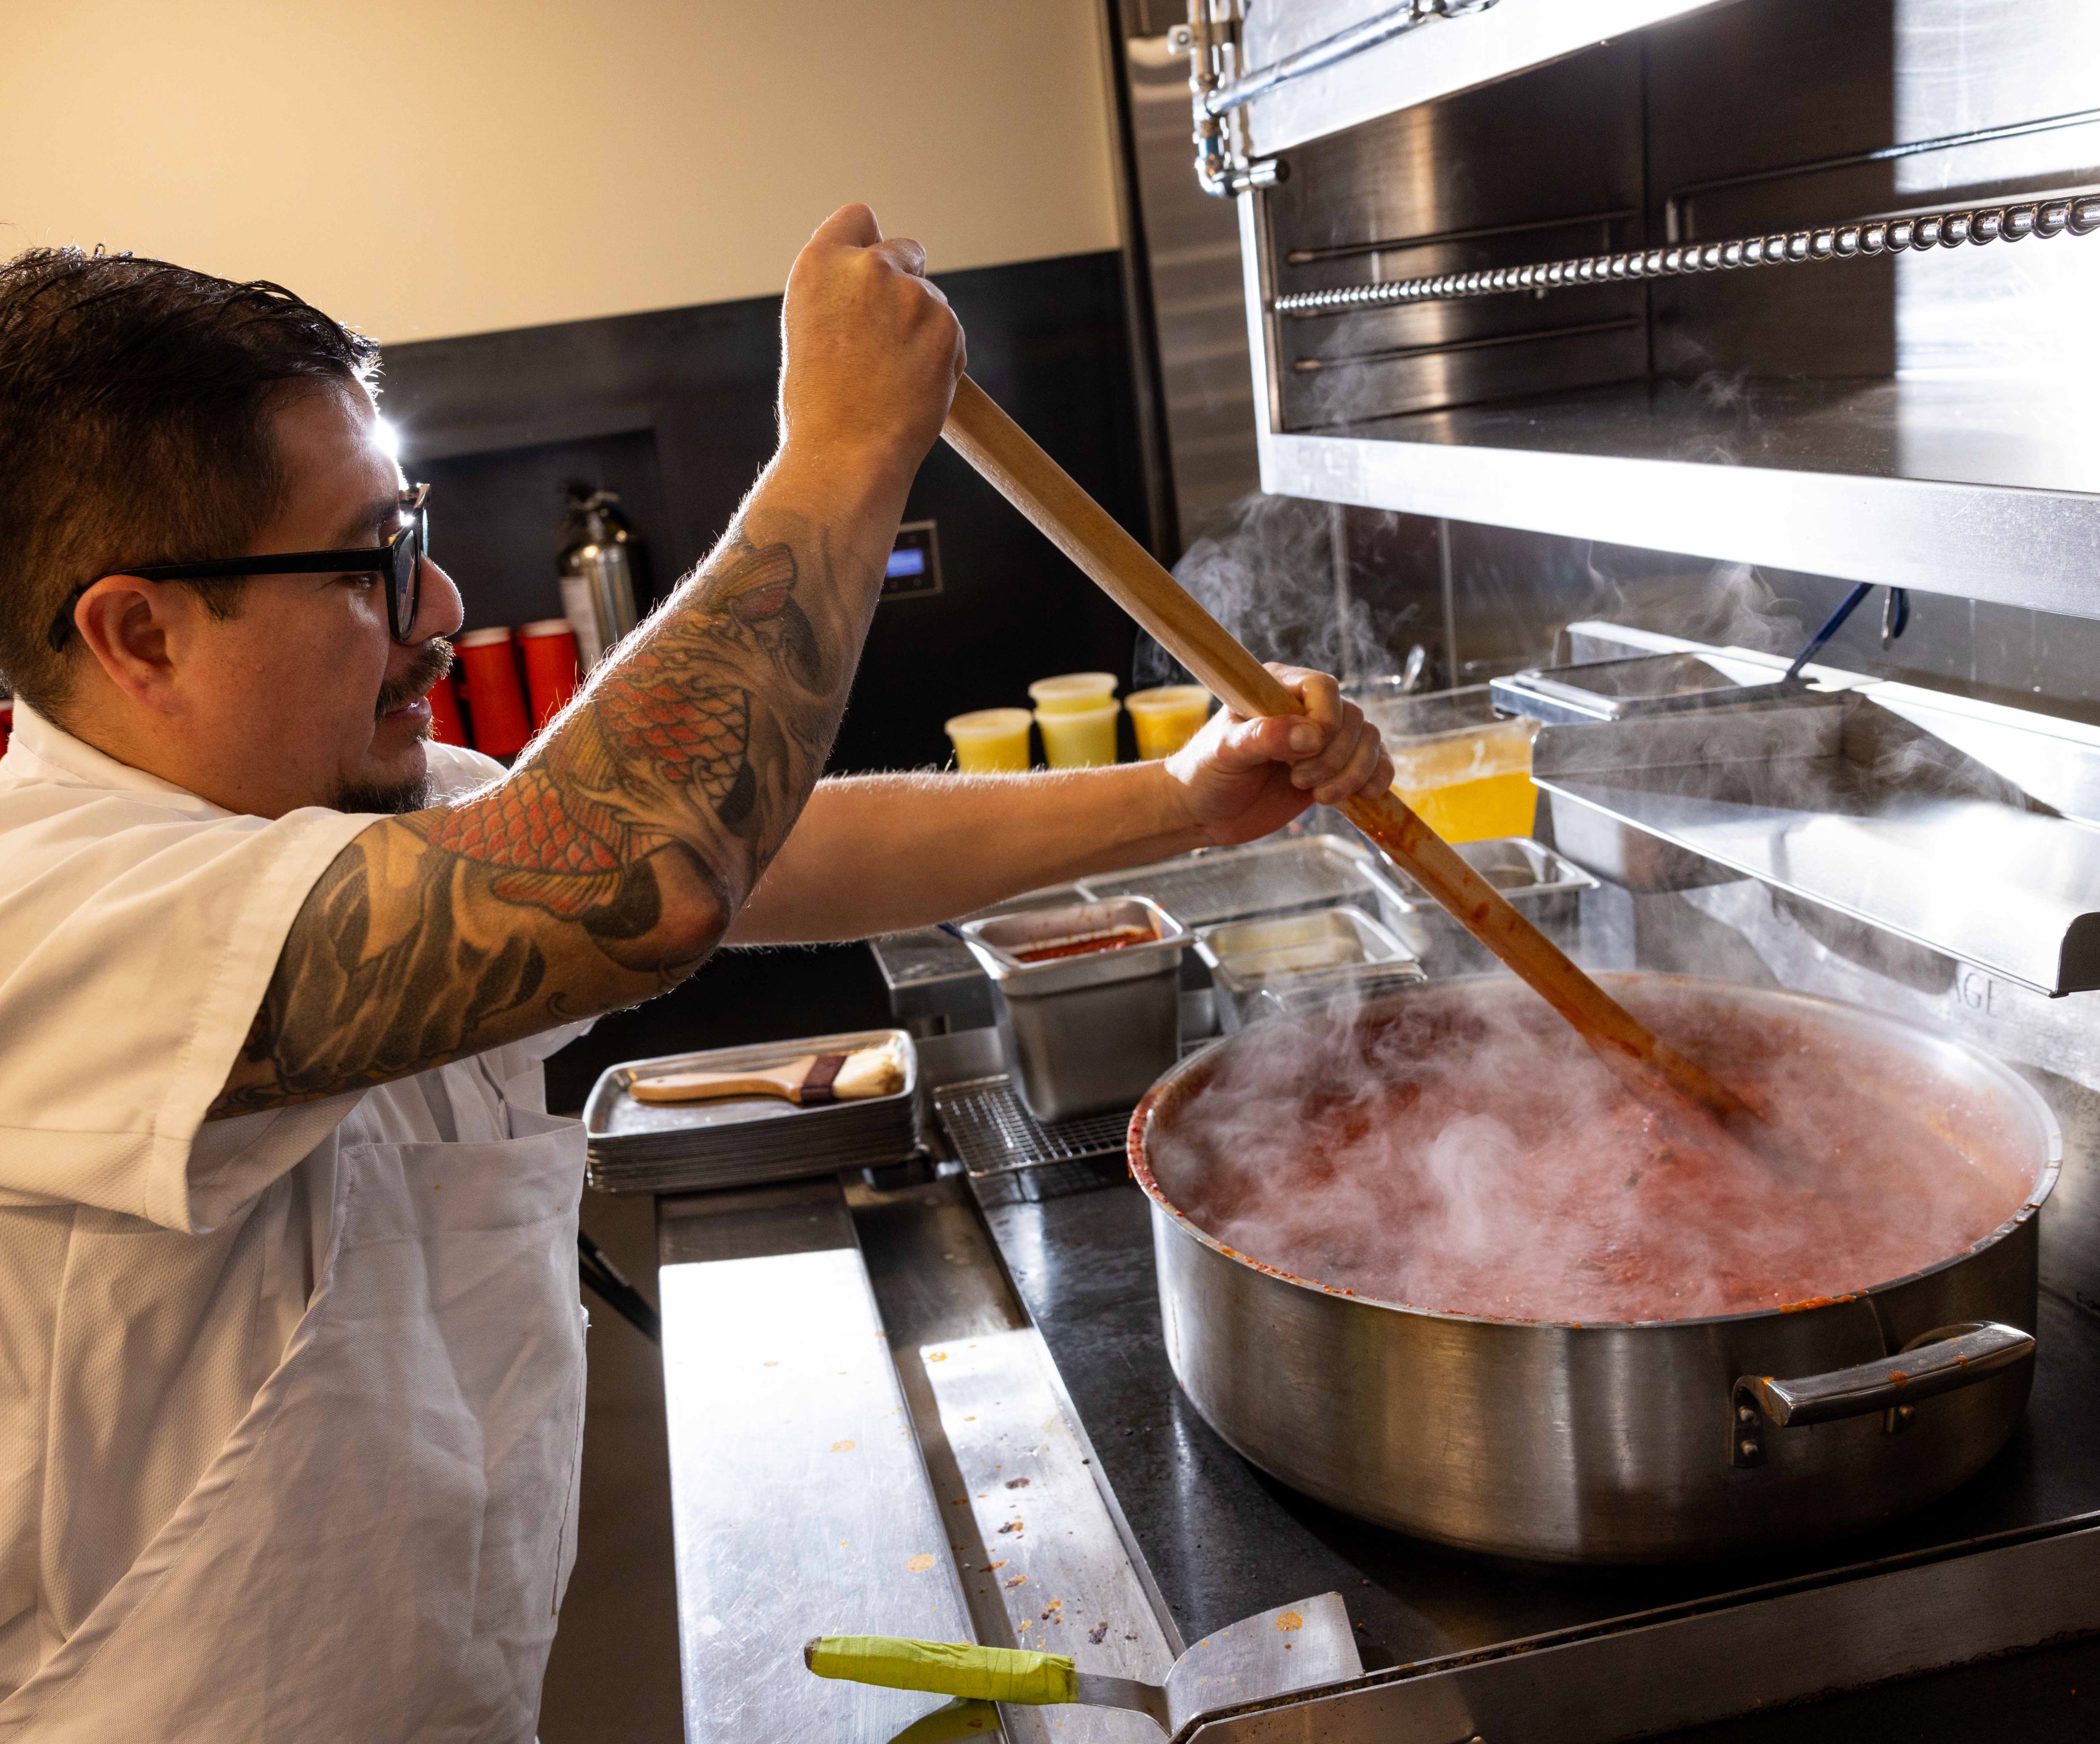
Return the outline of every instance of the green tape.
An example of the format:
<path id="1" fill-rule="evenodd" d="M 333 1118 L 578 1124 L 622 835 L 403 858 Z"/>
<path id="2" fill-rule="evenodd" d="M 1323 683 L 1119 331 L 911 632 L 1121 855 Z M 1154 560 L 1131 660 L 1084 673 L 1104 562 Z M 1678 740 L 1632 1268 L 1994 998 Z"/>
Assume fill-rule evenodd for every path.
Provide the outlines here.
<path id="1" fill-rule="evenodd" d="M 805 1650 L 805 1663 L 816 1675 L 891 1688 L 915 1689 L 978 1700 L 1035 1705 L 1074 1702 L 1078 1698 L 1074 1662 L 1068 1657 L 1032 1651 L 879 1636 L 825 1636 L 811 1642 Z"/>

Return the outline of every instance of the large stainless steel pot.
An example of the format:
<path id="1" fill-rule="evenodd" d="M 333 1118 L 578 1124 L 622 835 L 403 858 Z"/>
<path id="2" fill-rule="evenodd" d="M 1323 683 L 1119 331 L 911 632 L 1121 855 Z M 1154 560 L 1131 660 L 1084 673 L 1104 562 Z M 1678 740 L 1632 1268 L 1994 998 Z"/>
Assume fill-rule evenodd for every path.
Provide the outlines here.
<path id="1" fill-rule="evenodd" d="M 1205 1419 L 1244 1456 L 1293 1487 L 1365 1519 L 1463 1548 L 1555 1561 L 1630 1563 L 1696 1560 L 1833 1536 L 1889 1519 L 1935 1499 L 1979 1470 L 2005 1442 L 2029 1393 L 2036 1305 L 2036 1213 L 2058 1177 L 2061 1133 L 2041 1097 L 2012 1071 L 1974 1049 L 1873 1013 L 1798 993 L 1743 987 L 1729 990 L 1745 1016 L 1801 1014 L 1921 1058 L 1963 1092 L 1966 1103 L 2031 1154 L 2036 1185 L 2018 1213 L 1976 1246 L 1926 1270 L 1820 1306 L 1693 1320 L 1586 1326 L 1480 1319 L 1392 1305 L 1338 1293 L 1257 1265 L 1194 1226 L 1164 1196 L 1147 1162 L 1151 1139 L 1214 1075 L 1231 1049 L 1263 1045 L 1259 1027 L 1186 1061 L 1161 1080 L 1133 1115 L 1129 1146 L 1134 1173 L 1150 1198 L 1167 1348 L 1176 1376 Z M 1710 996 L 1715 983 L 1627 974 L 1601 978 L 1644 1013 L 1673 994 Z M 1427 990 L 1401 999 L 1461 996 L 1485 1006 L 1533 997 L 1506 977 Z"/>

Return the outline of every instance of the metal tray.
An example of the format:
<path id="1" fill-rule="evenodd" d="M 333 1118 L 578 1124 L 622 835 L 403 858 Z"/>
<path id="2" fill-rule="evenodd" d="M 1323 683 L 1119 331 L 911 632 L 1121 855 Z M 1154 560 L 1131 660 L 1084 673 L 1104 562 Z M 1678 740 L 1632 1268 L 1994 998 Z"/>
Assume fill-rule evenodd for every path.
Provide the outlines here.
<path id="1" fill-rule="evenodd" d="M 994 1020 L 990 982 L 959 936 L 936 926 L 878 936 L 868 942 L 888 992 L 892 1014 L 897 1022 L 919 1034 L 991 1025 Z M 959 918 L 963 922 L 1023 909 L 1054 906 L 1082 899 L 1076 885 L 1068 883 L 1025 894 Z"/>
<path id="2" fill-rule="evenodd" d="M 1048 907 L 1003 912 L 967 922 L 960 928 L 964 942 L 986 976 L 1011 996 L 1026 997 L 1135 978 L 1156 972 L 1170 956 L 1177 965 L 1189 929 L 1158 903 L 1143 895 L 1130 894 Z M 1121 931 L 1132 931 L 1149 935 L 1113 947 L 1083 950 L 1073 956 L 1030 962 L 1019 954 L 1030 950 L 1088 941 Z"/>
<path id="3" fill-rule="evenodd" d="M 1529 837 L 1502 837 L 1458 845 L 1457 852 L 1508 899 L 1537 898 L 1562 891 L 1578 892 L 1598 887 L 1596 879 L 1542 844 Z M 1405 887 L 1420 903 L 1429 899 L 1402 876 Z"/>
<path id="4" fill-rule="evenodd" d="M 1192 928 L 1255 915 L 1289 912 L 1348 903 L 1370 909 L 1388 922 L 1410 907 L 1379 858 L 1361 843 L 1339 834 L 1272 837 L 1242 846 L 1199 850 L 1187 856 L 1082 881 L 1079 888 L 1091 898 L 1141 894 L 1150 898 L 1182 923 Z"/>
<path id="5" fill-rule="evenodd" d="M 1383 926 L 1357 908 L 1345 905 L 1297 914 L 1223 923 L 1203 929 L 1197 936 L 1196 947 L 1218 984 L 1235 991 L 1247 991 L 1273 982 L 1344 967 L 1391 961 L 1406 954 L 1399 943 Z"/>
<path id="6" fill-rule="evenodd" d="M 1262 1018 L 1317 1009 L 1339 995 L 1374 997 L 1425 978 L 1415 958 L 1385 926 L 1354 907 L 1341 907 L 1225 923 L 1205 929 L 1197 936 L 1197 951 L 1210 969 L 1218 996 L 1217 1014 L 1223 1030 L 1230 1034 Z"/>
<path id="7" fill-rule="evenodd" d="M 1604 721 L 1780 699 L 1798 695 L 1809 688 L 1804 680 L 1741 682 L 1714 661 L 1693 652 L 1665 652 L 1524 671 L 1491 682 L 1493 705 L 1505 713 L 1526 716 L 1551 725 Z"/>
<path id="8" fill-rule="evenodd" d="M 918 1056 L 910 1036 L 902 1030 L 885 1029 L 796 1038 L 620 1062 L 602 1073 L 583 1111 L 593 1185 L 608 1191 L 664 1190 L 672 1186 L 729 1185 L 898 1161 L 917 1146 Z M 774 1067 L 809 1053 L 848 1053 L 896 1043 L 904 1060 L 905 1085 L 892 1095 L 807 1107 L 770 1097 L 685 1104 L 649 1104 L 635 1101 L 629 1089 L 637 1078 L 682 1071 L 733 1071 Z"/>

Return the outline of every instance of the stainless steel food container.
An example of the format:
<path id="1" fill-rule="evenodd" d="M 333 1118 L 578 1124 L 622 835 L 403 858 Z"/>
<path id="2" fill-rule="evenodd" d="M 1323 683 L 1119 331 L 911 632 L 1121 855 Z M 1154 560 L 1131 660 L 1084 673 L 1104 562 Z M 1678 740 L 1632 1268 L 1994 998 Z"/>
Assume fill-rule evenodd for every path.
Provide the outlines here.
<path id="1" fill-rule="evenodd" d="M 1976 1472 L 2007 1440 L 2028 1397 L 2036 1312 L 2037 1212 L 2057 1180 L 2062 1138 L 2046 1104 L 2021 1077 L 1975 1049 L 1864 1009 L 1784 990 L 1735 987 L 1728 996 L 1749 1018 L 1800 1016 L 1919 1058 L 1959 1091 L 1960 1118 L 2016 1137 L 2035 1171 L 2032 1192 L 1992 1234 L 1928 1269 L 1824 1303 L 1705 1319 L 1586 1325 L 1481 1319 L 1359 1298 L 1262 1266 L 1193 1225 L 1164 1196 L 1148 1163 L 1151 1138 L 1238 1048 L 1263 1044 L 1258 1032 L 1229 1040 L 1180 1066 L 1136 1109 L 1129 1133 L 1132 1171 L 1150 1199 L 1166 1344 L 1176 1378 L 1206 1419 L 1247 1459 L 1295 1488 L 1366 1520 L 1469 1550 L 1560 1562 L 1653 1563 L 1767 1552 L 1876 1525 L 1935 1499 Z M 1715 983 L 1629 974 L 1599 978 L 1665 1024 L 1670 998 L 1709 996 Z M 1445 984 L 1401 998 L 1463 998 L 1485 1008 L 1533 996 L 1511 979 Z"/>
<path id="2" fill-rule="evenodd" d="M 1455 850 L 1536 926 L 1565 948 L 1573 947 L 1579 932 L 1581 895 L 1598 887 L 1598 880 L 1574 863 L 1529 837 L 1504 837 L 1458 844 Z M 1431 979 L 1445 979 L 1483 973 L 1496 966 L 1489 952 L 1457 920 L 1401 872 L 1394 874 L 1412 907 L 1393 927 L 1405 948 L 1418 959 Z"/>
<path id="3" fill-rule="evenodd" d="M 1194 927 L 1255 916 L 1299 912 L 1340 903 L 1351 903 L 1390 920 L 1409 907 L 1383 856 L 1351 834 L 1277 835 L 1240 846 L 1202 848 L 1171 860 L 1081 880 L 1079 888 L 1083 896 L 1099 902 L 1132 894 L 1151 898 L 1187 926 Z"/>
<path id="4" fill-rule="evenodd" d="M 1741 677 L 1714 659 L 1688 651 L 1651 654 L 1529 670 L 1491 682 L 1493 705 L 1505 713 L 1526 716 L 1548 724 L 1581 723 L 1783 699 L 1807 689 L 1806 680 Z"/>
<path id="5" fill-rule="evenodd" d="M 1157 903 L 1144 897 L 1127 896 L 991 916 L 965 923 L 963 938 L 993 984 L 996 1020 L 1009 1069 L 1027 1106 L 1039 1120 L 1054 1121 L 1132 1105 L 1179 1057 L 1180 969 L 1188 929 Z M 1036 963 L 1020 961 L 1021 952 L 1123 927 L 1141 928 L 1152 934 L 1150 941 Z"/>
<path id="6" fill-rule="evenodd" d="M 1220 1025 L 1229 1034 L 1267 1017 L 1316 1009 L 1339 997 L 1374 998 L 1423 978 L 1422 968 L 1388 929 L 1358 908 L 1345 905 L 1303 913 L 1225 923 L 1198 930 L 1194 947 L 1211 973 Z"/>

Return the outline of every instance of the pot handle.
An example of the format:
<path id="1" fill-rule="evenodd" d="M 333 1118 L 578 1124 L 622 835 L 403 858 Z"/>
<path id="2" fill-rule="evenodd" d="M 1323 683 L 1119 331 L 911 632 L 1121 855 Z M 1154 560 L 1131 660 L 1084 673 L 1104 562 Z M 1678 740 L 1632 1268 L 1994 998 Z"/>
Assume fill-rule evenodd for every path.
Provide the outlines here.
<path id="1" fill-rule="evenodd" d="M 1886 1413 L 1886 1429 L 1893 1434 L 1908 1428 L 1915 1402 L 1968 1386 L 2032 1357 L 2036 1341 L 2030 1333 L 1998 1322 L 1964 1322 L 1935 1328 L 1908 1342 L 1897 1355 L 1806 1377 L 1784 1379 L 1767 1375 L 1740 1376 L 1732 1392 L 1732 1463 L 1740 1467 L 1763 1464 L 1765 1428 L 1815 1424 L 1882 1411 Z"/>

